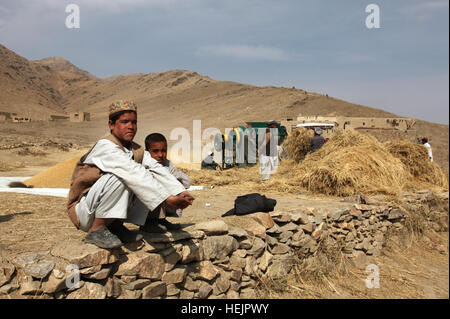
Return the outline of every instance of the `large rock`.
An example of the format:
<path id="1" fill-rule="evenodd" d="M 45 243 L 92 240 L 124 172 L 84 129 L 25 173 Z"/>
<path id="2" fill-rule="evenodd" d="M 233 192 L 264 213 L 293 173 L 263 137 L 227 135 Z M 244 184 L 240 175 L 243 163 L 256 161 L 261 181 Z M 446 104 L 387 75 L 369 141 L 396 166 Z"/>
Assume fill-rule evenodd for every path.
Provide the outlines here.
<path id="1" fill-rule="evenodd" d="M 184 289 L 191 291 L 198 291 L 198 290 L 200 286 L 200 280 L 193 280 L 191 277 L 187 276 L 184 283 Z"/>
<path id="2" fill-rule="evenodd" d="M 257 237 L 254 237 L 251 249 L 248 250 L 248 254 L 253 255 L 256 257 L 257 257 L 263 252 L 266 247 L 266 243 L 261 239 Z"/>
<path id="3" fill-rule="evenodd" d="M 202 231 L 196 230 L 194 231 L 178 231 L 162 233 L 143 233 L 144 237 L 144 240 L 151 244 L 154 243 L 170 243 L 182 240 L 189 239 L 199 239 L 204 237 L 206 234 Z"/>
<path id="4" fill-rule="evenodd" d="M 182 264 L 186 264 L 195 261 L 200 261 L 203 257 L 203 250 L 201 249 L 201 245 L 194 243 L 188 243 L 182 247 L 182 251 L 181 253 L 182 257 L 181 262 Z"/>
<path id="5" fill-rule="evenodd" d="M 149 285 L 152 282 L 148 279 L 138 279 L 136 280 L 131 282 L 127 284 L 124 288 L 130 290 L 136 290 L 141 289 Z"/>
<path id="6" fill-rule="evenodd" d="M 231 270 L 230 279 L 236 281 L 240 281 L 241 278 L 243 273 L 242 269 L 239 268 Z M 242 268 L 243 268 L 246 266 L 244 265 Z"/>
<path id="7" fill-rule="evenodd" d="M 289 253 L 287 254 L 274 256 L 273 261 L 272 259 L 272 264 L 270 264 L 267 270 L 266 275 L 271 278 L 278 278 L 285 277 L 289 273 L 293 266 L 295 262 L 295 260 L 293 254 Z"/>
<path id="8" fill-rule="evenodd" d="M 243 221 L 242 225 L 241 225 L 244 230 L 256 236 L 260 236 L 265 235 L 266 231 L 266 227 L 265 227 L 260 223 L 254 219 L 250 217 L 246 218 L 245 217 L 245 221 Z"/>
<path id="9" fill-rule="evenodd" d="M 289 223 L 288 223 L 280 227 L 280 230 L 283 232 L 289 231 L 293 231 L 297 230 L 298 227 L 295 223 L 291 222 Z"/>
<path id="10" fill-rule="evenodd" d="M 25 266 L 24 269 L 25 274 L 29 275 L 37 279 L 42 279 L 46 277 L 53 269 L 56 263 L 52 260 L 45 260 L 40 262 L 34 263 L 30 263 Z"/>
<path id="11" fill-rule="evenodd" d="M 292 231 L 284 231 L 286 232 L 282 232 L 279 236 L 279 241 L 283 243 L 284 243 L 288 242 L 289 238 L 290 240 L 294 234 Z"/>
<path id="12" fill-rule="evenodd" d="M 309 220 L 308 215 L 304 212 L 294 212 L 296 213 L 291 213 L 290 216 L 291 217 L 290 220 L 295 223 L 306 224 L 310 221 Z"/>
<path id="13" fill-rule="evenodd" d="M 230 259 L 230 264 L 232 267 L 243 268 L 245 267 L 246 263 L 246 259 L 233 254 Z"/>
<path id="14" fill-rule="evenodd" d="M 228 232 L 229 235 L 234 237 L 237 238 L 244 239 L 248 237 L 248 233 L 243 229 L 236 227 L 230 227 L 230 228 Z"/>
<path id="15" fill-rule="evenodd" d="M 19 293 L 22 295 L 37 295 L 42 294 L 42 291 L 40 287 L 40 282 L 38 281 L 33 281 L 30 275 L 22 281 L 20 285 L 20 289 Z"/>
<path id="16" fill-rule="evenodd" d="M 274 211 L 269 213 L 272 218 L 274 221 L 283 223 L 286 222 L 290 222 L 291 220 L 291 218 L 290 213 L 286 212 L 276 211 Z"/>
<path id="17" fill-rule="evenodd" d="M 222 277 L 219 277 L 215 282 L 214 286 L 215 286 L 219 294 L 220 293 L 226 293 L 230 287 L 230 281 Z"/>
<path id="18" fill-rule="evenodd" d="M 103 249 L 91 244 L 84 244 L 77 241 L 66 241 L 61 243 L 54 247 L 51 251 L 51 255 L 65 259 L 70 263 L 78 265 L 79 269 L 98 265 L 108 264 L 115 263 L 118 259 L 118 255 L 117 251 Z"/>
<path id="19" fill-rule="evenodd" d="M 145 299 L 149 299 L 165 295 L 167 291 L 167 287 L 165 283 L 160 281 L 159 281 L 151 283 L 142 290 L 142 298 Z"/>
<path id="20" fill-rule="evenodd" d="M 105 287 L 99 284 L 90 282 L 86 282 L 81 288 L 67 295 L 66 299 L 105 299 L 107 295 Z"/>
<path id="21" fill-rule="evenodd" d="M 181 291 L 175 284 L 170 284 L 166 286 L 167 290 L 166 289 L 166 294 L 168 297 L 175 296 L 179 295 Z"/>
<path id="22" fill-rule="evenodd" d="M 85 275 L 83 275 L 83 278 L 85 278 L 93 280 L 101 280 L 106 279 L 109 275 L 111 271 L 111 268 L 104 268 L 96 272 L 91 274 Z"/>
<path id="23" fill-rule="evenodd" d="M 196 295 L 197 298 L 200 299 L 204 299 L 208 297 L 211 293 L 213 291 L 213 287 L 208 284 L 204 282 L 202 282 L 198 291 Z"/>
<path id="24" fill-rule="evenodd" d="M 200 262 L 194 263 L 189 265 L 189 270 L 190 276 L 194 279 L 201 279 L 206 280 L 208 281 L 213 279 L 219 274 L 219 270 L 209 261 L 202 261 Z"/>
<path id="25" fill-rule="evenodd" d="M 116 278 L 108 278 L 108 279 L 105 285 L 105 289 L 107 294 L 107 297 L 118 298 L 121 294 L 122 290 L 122 286 L 120 280 Z"/>
<path id="26" fill-rule="evenodd" d="M 206 260 L 217 259 L 221 259 L 227 256 L 239 248 L 239 243 L 234 237 L 230 236 L 214 236 L 205 238 L 202 243 L 204 258 Z"/>
<path id="27" fill-rule="evenodd" d="M 41 252 L 35 253 L 23 253 L 17 256 L 13 259 L 12 258 L 12 262 L 16 267 L 20 268 L 24 268 L 29 264 L 36 263 L 44 256 L 48 255 L 48 252 Z"/>
<path id="28" fill-rule="evenodd" d="M 271 228 L 275 225 L 274 221 L 270 215 L 271 214 L 266 213 L 262 213 L 261 212 L 257 213 L 253 213 L 249 215 L 249 216 L 265 227 L 266 229 L 270 229 Z"/>
<path id="29" fill-rule="evenodd" d="M 291 251 L 291 248 L 287 245 L 282 243 L 278 243 L 280 244 L 275 245 L 271 252 L 275 255 L 283 254 L 287 253 Z"/>
<path id="30" fill-rule="evenodd" d="M 142 278 L 146 278 L 154 280 L 160 280 L 165 270 L 165 265 L 164 260 L 162 256 L 158 254 L 153 254 L 137 253 L 133 254 L 127 255 L 127 259 L 122 261 L 121 262 L 116 273 L 117 276 L 126 275 L 130 276 L 137 275 Z"/>
<path id="31" fill-rule="evenodd" d="M 178 262 L 178 261 L 182 259 L 182 253 L 180 253 L 177 251 L 173 251 L 172 253 L 164 257 L 165 265 L 165 270 L 166 272 L 169 271 L 175 267 Z"/>
<path id="32" fill-rule="evenodd" d="M 258 264 L 256 259 L 254 256 L 250 256 L 246 258 L 246 265 L 244 269 L 244 273 L 249 276 L 256 276 L 258 273 Z"/>
<path id="33" fill-rule="evenodd" d="M 263 255 L 258 259 L 258 266 L 261 271 L 265 272 L 272 261 L 273 259 L 273 255 L 267 251 L 265 251 Z"/>
<path id="34" fill-rule="evenodd" d="M 278 234 L 282 232 L 279 226 L 277 225 L 279 224 L 274 224 L 274 226 L 266 230 L 266 233 L 271 234 Z"/>
<path id="35" fill-rule="evenodd" d="M 185 266 L 182 268 L 176 268 L 173 270 L 169 272 L 164 273 L 162 277 L 162 281 L 166 283 L 167 285 L 179 283 L 183 282 L 184 278 L 186 277 L 187 271 L 186 267 Z"/>
<path id="36" fill-rule="evenodd" d="M 228 226 L 224 221 L 220 220 L 212 220 L 214 221 L 210 221 L 199 223 L 195 225 L 195 229 L 198 230 L 202 231 L 207 235 L 216 235 L 223 234 L 228 232 Z"/>
<path id="37" fill-rule="evenodd" d="M 44 293 L 51 294 L 55 293 L 67 288 L 66 283 L 66 279 L 68 275 L 68 274 L 63 273 L 63 274 L 62 278 L 58 270 L 54 269 L 48 278 L 42 282 L 42 290 Z"/>
<path id="38" fill-rule="evenodd" d="M 239 248 L 242 249 L 250 249 L 252 246 L 252 241 L 251 243 L 250 239 L 247 238 L 243 240 L 239 240 Z"/>

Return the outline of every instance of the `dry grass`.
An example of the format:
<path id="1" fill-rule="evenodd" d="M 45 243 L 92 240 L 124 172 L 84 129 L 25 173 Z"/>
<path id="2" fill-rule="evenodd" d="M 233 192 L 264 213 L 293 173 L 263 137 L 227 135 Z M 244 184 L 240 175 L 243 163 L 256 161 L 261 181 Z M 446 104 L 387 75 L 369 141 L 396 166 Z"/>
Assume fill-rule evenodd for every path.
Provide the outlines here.
<path id="1" fill-rule="evenodd" d="M 365 146 L 363 147 L 347 147 L 338 152 L 333 153 L 317 161 L 307 159 L 300 165 L 298 174 L 302 176 L 299 181 L 301 185 L 313 193 L 317 193 L 340 196 L 347 196 L 355 194 L 396 194 L 402 189 L 406 182 L 408 177 L 404 170 L 401 162 L 391 156 L 382 149 L 373 150 L 373 146 Z"/>
<path id="2" fill-rule="evenodd" d="M 347 196 L 360 193 L 371 194 L 379 193 L 384 194 L 394 194 L 401 190 L 406 182 L 408 176 L 404 171 L 401 161 L 389 154 L 378 140 L 372 136 L 354 131 L 341 131 L 336 132 L 329 141 L 318 151 L 309 155 L 299 165 L 297 175 L 302 176 L 299 180 L 300 184 L 311 192 L 330 195 Z"/>
<path id="3" fill-rule="evenodd" d="M 304 188 L 300 186 L 296 178 L 293 174 L 298 164 L 291 160 L 283 160 L 279 166 L 276 173 L 272 174 L 269 181 L 261 181 L 261 177 L 258 164 L 252 167 L 240 168 L 235 168 L 223 171 L 203 170 L 193 170 L 183 169 L 189 175 L 192 185 L 219 186 L 225 186 L 228 188 L 236 188 L 262 192 L 269 191 L 287 192 L 293 194 L 299 194 L 305 192 Z"/>
<path id="4" fill-rule="evenodd" d="M 305 128 L 299 128 L 289 135 L 283 143 L 283 149 L 288 159 L 294 160 L 295 162 L 299 162 L 304 159 L 308 152 L 310 148 L 310 143 L 313 135 L 313 131 Z"/>
<path id="5" fill-rule="evenodd" d="M 431 186 L 436 186 L 448 189 L 449 185 L 447 176 L 443 172 L 441 168 L 435 162 L 430 162 L 426 148 L 422 144 L 417 144 L 402 140 L 397 140 L 384 143 L 386 148 L 394 157 L 399 158 L 414 178 L 416 184 L 431 184 Z"/>

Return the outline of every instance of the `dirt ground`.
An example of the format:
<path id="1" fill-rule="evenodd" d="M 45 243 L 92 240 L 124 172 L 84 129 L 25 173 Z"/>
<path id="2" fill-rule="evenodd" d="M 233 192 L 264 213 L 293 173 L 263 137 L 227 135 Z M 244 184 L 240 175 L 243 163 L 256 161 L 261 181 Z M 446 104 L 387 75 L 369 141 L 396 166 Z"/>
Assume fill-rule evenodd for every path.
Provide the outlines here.
<path id="1" fill-rule="evenodd" d="M 297 273 L 283 283 L 283 289 L 270 287 L 267 294 L 262 296 L 268 298 L 449 298 L 449 284 L 448 233 L 430 236 L 432 245 L 421 240 L 405 242 L 400 245 L 397 238 L 392 240 L 381 256 L 371 261 L 380 267 L 381 284 L 379 289 L 369 289 L 364 286 L 364 279 L 369 275 L 365 270 L 350 265 L 342 271 L 323 273 L 318 284 L 317 278 Z M 0 254 L 8 259 L 23 252 L 45 251 L 64 240 L 84 238 L 85 233 L 76 230 L 67 217 L 65 208 L 66 198 L 12 193 L 0 193 Z M 66 127 L 64 132 L 55 133 L 53 124 L 47 124 L 37 135 L 35 130 L 30 127 L 27 132 L 10 131 L 6 128 L 0 129 L 1 145 L 24 143 L 40 143 L 51 140 L 56 143 L 49 146 L 28 147 L 28 151 L 23 152 L 24 148 L 0 149 L 0 176 L 32 176 L 62 161 L 84 153 L 95 140 L 94 136 L 103 136 L 104 129 L 93 129 L 91 125 L 80 131 L 77 127 Z M 216 219 L 233 207 L 236 196 L 256 192 L 252 189 L 226 186 L 218 186 L 211 188 L 206 184 L 204 190 L 191 191 L 196 199 L 193 205 L 184 211 L 182 219 L 169 219 L 173 222 L 179 222 L 188 226 L 196 222 Z M 331 207 L 352 205 L 335 198 L 313 197 L 303 194 L 298 195 L 268 191 L 263 194 L 277 200 L 276 210 L 286 210 L 293 211 L 300 207 Z M 238 224 L 236 216 L 225 217 L 229 224 Z M 436 250 L 436 244 L 443 245 L 444 251 Z M 73 143 L 70 148 L 61 147 L 69 143 Z M 131 229 L 136 226 L 128 225 Z"/>

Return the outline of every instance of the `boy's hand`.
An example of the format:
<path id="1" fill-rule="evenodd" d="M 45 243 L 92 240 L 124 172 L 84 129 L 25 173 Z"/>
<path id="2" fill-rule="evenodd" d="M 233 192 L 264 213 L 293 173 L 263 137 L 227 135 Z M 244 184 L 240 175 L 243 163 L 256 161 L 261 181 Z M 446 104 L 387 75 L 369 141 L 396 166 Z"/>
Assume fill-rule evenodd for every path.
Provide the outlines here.
<path id="1" fill-rule="evenodd" d="M 186 191 L 174 196 L 170 196 L 166 199 L 166 203 L 171 207 L 177 209 L 183 209 L 187 207 L 193 203 L 194 197 Z"/>

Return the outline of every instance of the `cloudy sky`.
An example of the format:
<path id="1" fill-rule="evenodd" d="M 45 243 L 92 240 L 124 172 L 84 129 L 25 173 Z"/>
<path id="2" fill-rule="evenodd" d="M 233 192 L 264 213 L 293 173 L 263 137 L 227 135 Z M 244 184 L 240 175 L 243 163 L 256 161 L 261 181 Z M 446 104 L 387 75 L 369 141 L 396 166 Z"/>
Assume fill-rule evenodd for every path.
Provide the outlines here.
<path id="1" fill-rule="evenodd" d="M 321 0 L 88 0 L 0 0 L 0 43 L 24 57 L 30 60 L 60 56 L 99 77 L 103 77 L 127 73 L 149 73 L 180 69 L 190 70 L 223 81 L 233 81 L 260 86 L 296 87 L 392 112 L 402 116 L 414 117 L 434 122 L 448 124 L 449 110 L 449 0 L 349 0 L 345 1 Z M 67 28 L 66 21 L 71 12 L 65 12 L 68 4 L 76 4 L 80 10 L 80 28 Z M 367 28 L 366 21 L 373 22 L 374 11 L 366 12 L 366 6 L 374 3 L 379 7 L 380 28 Z"/>

